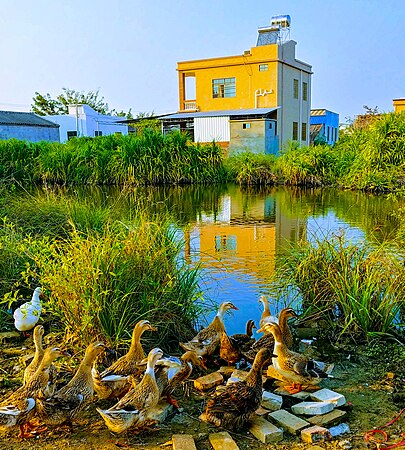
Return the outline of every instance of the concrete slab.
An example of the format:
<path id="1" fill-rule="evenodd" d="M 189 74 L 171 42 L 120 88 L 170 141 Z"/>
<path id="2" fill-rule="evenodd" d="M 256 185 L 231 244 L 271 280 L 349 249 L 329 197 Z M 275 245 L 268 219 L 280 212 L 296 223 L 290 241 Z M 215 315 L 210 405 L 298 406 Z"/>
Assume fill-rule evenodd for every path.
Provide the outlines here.
<path id="1" fill-rule="evenodd" d="M 293 413 L 301 415 L 318 415 L 325 414 L 333 410 L 335 406 L 331 403 L 323 402 L 301 402 L 291 407 Z"/>
<path id="2" fill-rule="evenodd" d="M 177 434 L 172 436 L 172 442 L 173 450 L 197 450 L 195 444 L 194 439 L 192 435 L 183 434 L 181 435 Z"/>
<path id="3" fill-rule="evenodd" d="M 334 410 L 326 414 L 322 415 L 318 415 L 311 417 L 307 419 L 311 424 L 320 426 L 327 427 L 334 425 L 340 422 L 347 416 L 347 412 L 338 409 L 334 409 Z"/>
<path id="4" fill-rule="evenodd" d="M 282 396 L 278 395 L 272 393 L 267 391 L 263 391 L 261 406 L 271 411 L 275 411 L 281 409 L 283 401 L 283 400 Z"/>
<path id="5" fill-rule="evenodd" d="M 257 439 L 266 444 L 269 443 L 278 442 L 283 439 L 283 431 L 272 424 L 262 417 L 257 417 L 252 420 L 249 430 Z"/>
<path id="6" fill-rule="evenodd" d="M 268 418 L 273 421 L 282 428 L 287 431 L 291 434 L 296 435 L 298 434 L 300 430 L 310 426 L 310 423 L 282 409 L 280 410 L 269 413 Z"/>
<path id="7" fill-rule="evenodd" d="M 195 380 L 194 381 L 194 387 L 199 390 L 203 391 L 208 390 L 214 387 L 223 383 L 224 379 L 222 375 L 218 372 L 214 372 L 207 375 L 200 377 Z"/>
<path id="8" fill-rule="evenodd" d="M 304 442 L 311 443 L 329 440 L 331 439 L 331 436 L 329 430 L 323 427 L 315 426 L 313 426 L 308 428 L 301 430 L 301 438 Z"/>
<path id="9" fill-rule="evenodd" d="M 214 450 L 239 450 L 239 448 L 228 432 L 221 432 L 217 433 L 214 433 L 209 435 L 209 440 Z"/>
<path id="10" fill-rule="evenodd" d="M 324 402 L 328 402 L 332 403 L 337 407 L 342 406 L 346 403 L 346 399 L 343 395 L 329 389 L 324 388 L 317 391 L 313 393 L 311 393 L 310 398 L 315 401 Z"/>

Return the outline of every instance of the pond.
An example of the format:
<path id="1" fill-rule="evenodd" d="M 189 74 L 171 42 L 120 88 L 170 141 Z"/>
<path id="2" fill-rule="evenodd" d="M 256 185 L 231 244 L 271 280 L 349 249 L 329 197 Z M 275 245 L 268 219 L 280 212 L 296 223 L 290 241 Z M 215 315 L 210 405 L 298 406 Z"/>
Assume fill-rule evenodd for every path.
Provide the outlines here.
<path id="1" fill-rule="evenodd" d="M 59 192 L 98 206 L 111 208 L 123 220 L 130 220 L 134 205 L 142 205 L 153 211 L 167 211 L 171 213 L 177 230 L 185 242 L 184 257 L 189 264 L 201 266 L 203 275 L 201 286 L 208 304 L 232 301 L 239 309 L 226 317 L 226 327 L 229 334 L 243 332 L 248 319 L 259 320 L 261 307 L 258 302 L 260 295 L 267 294 L 282 256 L 299 240 L 312 240 L 344 232 L 346 238 L 357 241 L 379 242 L 393 236 L 399 222 L 392 214 L 399 205 L 387 197 L 334 189 L 301 189 L 282 186 L 265 188 L 243 188 L 231 183 L 227 185 L 125 188 L 100 187 L 73 188 Z M 291 300 L 283 299 L 278 304 L 271 302 L 272 313 L 276 315 Z M 46 188 L 36 188 L 33 195 L 43 196 L 50 195 Z M 215 313 L 212 309 L 206 316 L 208 322 Z"/>
<path id="2" fill-rule="evenodd" d="M 260 189 L 247 189 L 231 184 L 210 187 L 193 186 L 157 188 L 139 188 L 124 196 L 121 190 L 95 191 L 90 195 L 101 195 L 103 202 L 116 202 L 119 197 L 124 197 L 127 208 L 135 202 L 145 204 L 153 210 L 166 210 L 171 212 L 185 240 L 185 258 L 191 264 L 200 263 L 203 269 L 202 287 L 205 297 L 219 303 L 223 301 L 232 301 L 240 310 L 233 313 L 233 318 L 227 317 L 226 327 L 229 334 L 243 332 L 247 319 L 259 319 L 262 307 L 257 303 L 260 295 L 267 294 L 277 265 L 282 255 L 299 239 L 312 239 L 343 232 L 348 239 L 375 242 L 390 238 L 398 225 L 398 221 L 393 216 L 393 203 L 384 196 L 375 196 L 362 193 L 332 189 L 302 189 L 283 187 Z M 285 304 L 271 304 L 272 312 L 276 314 Z M 214 313 L 209 313 L 206 320 L 211 320 Z M 84 195 L 89 196 L 88 190 Z"/>

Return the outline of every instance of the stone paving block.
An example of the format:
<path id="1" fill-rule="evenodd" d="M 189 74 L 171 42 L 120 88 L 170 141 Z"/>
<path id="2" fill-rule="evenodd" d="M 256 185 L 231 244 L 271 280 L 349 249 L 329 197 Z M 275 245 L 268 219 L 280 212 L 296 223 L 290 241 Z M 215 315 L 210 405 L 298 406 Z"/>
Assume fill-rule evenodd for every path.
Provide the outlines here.
<path id="1" fill-rule="evenodd" d="M 334 410 L 326 414 L 322 415 L 318 415 L 311 417 L 307 419 L 311 424 L 321 426 L 328 427 L 337 423 L 338 423 L 346 417 L 347 413 L 348 412 L 344 411 L 338 409 L 334 409 Z"/>
<path id="2" fill-rule="evenodd" d="M 261 406 L 271 411 L 275 411 L 281 409 L 282 404 L 283 400 L 281 396 L 271 393 L 267 391 L 263 391 Z"/>
<path id="3" fill-rule="evenodd" d="M 239 450 L 239 448 L 228 432 L 221 432 L 217 433 L 214 433 L 209 435 L 209 440 L 214 450 Z"/>
<path id="4" fill-rule="evenodd" d="M 318 415 L 325 414 L 333 410 L 335 406 L 331 403 L 323 402 L 301 402 L 291 407 L 293 413 L 301 415 Z"/>
<path id="5" fill-rule="evenodd" d="M 194 439 L 192 435 L 182 434 L 172 435 L 172 442 L 173 450 L 197 450 L 195 444 Z"/>
<path id="6" fill-rule="evenodd" d="M 287 431 L 291 434 L 296 435 L 302 429 L 310 426 L 310 423 L 284 410 L 280 410 L 269 413 L 268 418 L 274 421 L 281 427 L 286 431 Z"/>
<path id="7" fill-rule="evenodd" d="M 194 386 L 195 388 L 203 391 L 206 390 L 210 389 L 215 386 L 222 384 L 224 380 L 222 375 L 218 372 L 214 372 L 207 375 L 198 378 L 194 380 Z"/>
<path id="8" fill-rule="evenodd" d="M 341 423 L 341 424 L 329 428 L 329 431 L 332 437 L 340 436 L 341 435 L 346 433 L 350 433 L 350 428 L 348 424 L 346 423 Z"/>
<path id="9" fill-rule="evenodd" d="M 325 389 L 321 389 L 318 391 L 313 393 L 312 392 L 310 396 L 312 400 L 316 401 L 333 403 L 336 407 L 342 406 L 346 403 L 346 399 L 343 395 L 329 389 L 323 388 Z"/>
<path id="10" fill-rule="evenodd" d="M 235 370 L 236 369 L 235 366 L 221 366 L 218 372 L 222 374 L 224 378 L 229 378 Z"/>
<path id="11" fill-rule="evenodd" d="M 328 440 L 332 439 L 329 430 L 323 427 L 320 427 L 315 425 L 315 426 L 310 427 L 303 430 L 301 430 L 301 438 L 304 442 L 311 443 Z"/>
<path id="12" fill-rule="evenodd" d="M 255 412 L 256 415 L 261 416 L 268 416 L 266 415 L 270 412 L 269 410 L 262 407 L 259 407 Z"/>
<path id="13" fill-rule="evenodd" d="M 285 396 L 295 399 L 300 400 L 304 400 L 308 399 L 311 394 L 310 392 L 305 391 L 301 391 L 297 393 L 293 394 L 291 394 L 281 386 L 274 390 L 274 393 L 278 395 Z"/>
<path id="14" fill-rule="evenodd" d="M 228 385 L 229 384 L 240 381 L 244 381 L 246 378 L 249 372 L 241 370 L 236 369 L 238 370 L 234 370 L 231 375 L 226 384 Z"/>
<path id="15" fill-rule="evenodd" d="M 283 439 L 283 431 L 272 424 L 262 417 L 257 417 L 252 420 L 249 430 L 257 439 L 266 444 L 269 443 L 278 442 Z"/>

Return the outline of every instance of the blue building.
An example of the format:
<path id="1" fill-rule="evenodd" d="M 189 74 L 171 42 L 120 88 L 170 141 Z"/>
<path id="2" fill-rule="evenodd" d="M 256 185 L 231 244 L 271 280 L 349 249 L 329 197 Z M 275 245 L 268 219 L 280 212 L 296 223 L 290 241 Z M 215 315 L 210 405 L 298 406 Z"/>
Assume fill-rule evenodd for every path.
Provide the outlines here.
<path id="1" fill-rule="evenodd" d="M 311 109 L 310 114 L 310 144 L 319 143 L 325 143 L 329 145 L 333 145 L 338 139 L 339 129 L 339 114 L 333 112 L 325 109 Z"/>

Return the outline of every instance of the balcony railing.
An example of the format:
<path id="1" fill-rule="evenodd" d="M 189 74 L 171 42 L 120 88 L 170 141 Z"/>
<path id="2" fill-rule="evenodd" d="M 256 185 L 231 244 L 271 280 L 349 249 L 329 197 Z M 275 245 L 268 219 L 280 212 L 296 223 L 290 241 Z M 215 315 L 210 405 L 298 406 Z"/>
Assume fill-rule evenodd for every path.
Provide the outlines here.
<path id="1" fill-rule="evenodd" d="M 184 110 L 189 110 L 196 111 L 197 109 L 197 105 L 195 100 L 185 100 L 184 103 Z"/>

